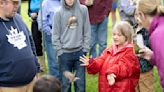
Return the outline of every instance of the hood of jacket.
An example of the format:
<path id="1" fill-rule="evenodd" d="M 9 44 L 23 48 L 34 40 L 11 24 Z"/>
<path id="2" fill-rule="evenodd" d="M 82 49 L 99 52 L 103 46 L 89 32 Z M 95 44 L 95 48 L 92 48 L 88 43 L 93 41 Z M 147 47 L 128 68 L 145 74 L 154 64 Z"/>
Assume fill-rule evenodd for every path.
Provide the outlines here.
<path id="1" fill-rule="evenodd" d="M 70 6 L 66 5 L 66 1 L 65 0 L 61 0 L 61 4 L 64 9 L 71 9 L 71 8 L 75 9 L 79 7 L 80 7 L 80 3 L 79 0 L 74 0 L 74 2 L 72 6 Z"/>
<path id="2" fill-rule="evenodd" d="M 7 20 L 2 18 L 1 16 L 0 18 L 1 23 L 2 22 L 6 22 L 14 19 L 12 18 L 14 17 L 8 18 L 7 19 Z"/>

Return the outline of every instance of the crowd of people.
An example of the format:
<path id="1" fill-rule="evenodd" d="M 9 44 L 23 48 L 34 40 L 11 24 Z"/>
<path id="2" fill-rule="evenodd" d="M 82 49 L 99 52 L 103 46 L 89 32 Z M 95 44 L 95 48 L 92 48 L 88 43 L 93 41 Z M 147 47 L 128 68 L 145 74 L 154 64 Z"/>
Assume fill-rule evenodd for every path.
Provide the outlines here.
<path id="1" fill-rule="evenodd" d="M 20 7 L 21 0 L 0 0 L 0 78 L 0 92 L 73 92 L 86 92 L 86 69 L 88 74 L 99 74 L 98 87 L 97 92 L 155 92 L 155 81 L 153 73 L 153 67 L 156 66 L 159 74 L 162 91 L 164 92 L 164 65 L 162 61 L 164 60 L 164 51 L 163 49 L 164 45 L 163 38 L 164 30 L 163 32 L 164 20 L 164 11 L 163 0 L 42 0 L 28 0 L 28 14 L 32 21 L 31 26 L 31 32 L 21 17 L 20 11 Z M 112 38 L 112 45 L 108 47 L 107 44 L 108 32 L 108 19 L 110 12 L 112 17 Z M 116 10 L 118 10 L 120 16 L 120 20 L 117 20 L 116 15 Z M 48 61 L 48 73 L 46 72 L 47 67 L 45 61 Z M 71 89 L 73 84 L 75 89 Z"/>

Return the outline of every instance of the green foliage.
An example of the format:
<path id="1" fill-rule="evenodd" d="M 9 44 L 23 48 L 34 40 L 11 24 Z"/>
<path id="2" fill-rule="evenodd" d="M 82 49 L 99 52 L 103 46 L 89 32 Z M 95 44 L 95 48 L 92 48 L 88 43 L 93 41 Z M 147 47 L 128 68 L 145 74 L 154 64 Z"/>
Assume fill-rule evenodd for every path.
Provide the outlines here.
<path id="1" fill-rule="evenodd" d="M 28 15 L 28 2 L 26 1 L 22 1 L 21 6 L 21 16 L 22 16 L 24 21 L 27 25 L 30 30 L 31 30 L 31 21 L 32 21 Z"/>
<path id="2" fill-rule="evenodd" d="M 98 92 L 98 75 L 91 75 L 87 74 L 86 77 L 86 92 Z"/>
<path id="3" fill-rule="evenodd" d="M 140 50 L 138 45 L 137 44 L 133 44 L 134 46 L 134 50 L 136 54 L 139 54 L 139 50 Z"/>
<path id="4" fill-rule="evenodd" d="M 156 92 L 162 92 L 162 89 L 160 83 L 160 79 L 158 75 L 158 72 L 156 67 L 154 67 L 154 71 L 153 69 L 155 80 L 155 86 Z"/>

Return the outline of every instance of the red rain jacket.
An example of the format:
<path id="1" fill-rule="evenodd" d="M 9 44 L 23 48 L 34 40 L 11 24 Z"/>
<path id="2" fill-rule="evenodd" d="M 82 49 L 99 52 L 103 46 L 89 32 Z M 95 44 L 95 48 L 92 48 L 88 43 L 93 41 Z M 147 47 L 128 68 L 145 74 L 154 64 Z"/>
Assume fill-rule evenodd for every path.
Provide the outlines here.
<path id="1" fill-rule="evenodd" d="M 116 46 L 112 46 L 112 48 L 108 48 L 102 52 L 101 56 L 100 56 L 94 59 L 90 59 L 90 63 L 87 67 L 87 70 L 89 74 L 94 74 L 99 73 L 99 82 L 98 84 L 99 92 L 135 92 L 135 88 L 139 79 L 140 71 L 140 67 L 138 59 L 135 55 L 133 49 L 132 45 L 130 44 L 116 52 L 115 47 Z M 116 80 L 115 84 L 111 86 L 108 84 L 107 75 L 113 73 L 116 75 L 115 81 Z"/>

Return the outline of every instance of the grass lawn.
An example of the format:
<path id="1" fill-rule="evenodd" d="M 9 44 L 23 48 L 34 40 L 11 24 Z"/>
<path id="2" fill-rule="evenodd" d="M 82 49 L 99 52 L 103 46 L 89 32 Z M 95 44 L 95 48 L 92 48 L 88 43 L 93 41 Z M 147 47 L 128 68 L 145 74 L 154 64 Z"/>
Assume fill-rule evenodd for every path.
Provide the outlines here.
<path id="1" fill-rule="evenodd" d="M 86 92 L 98 92 L 97 83 L 98 79 L 98 75 L 92 75 L 86 74 Z M 28 6 L 27 1 L 23 1 L 21 7 L 21 14 L 23 18 L 29 29 L 32 29 L 30 28 L 31 26 L 31 21 L 27 14 L 28 12 L 27 8 Z M 159 78 L 158 73 L 156 68 L 154 68 L 154 72 L 156 83 L 155 87 L 156 91 L 157 92 L 162 92 L 161 86 L 160 86 L 159 82 Z M 111 26 L 112 22 L 111 24 L 111 19 L 109 16 L 108 31 L 108 47 L 110 45 L 112 40 L 111 39 Z M 118 17 L 118 13 L 117 11 L 117 15 Z M 119 21 L 119 16 L 118 19 Z"/>

